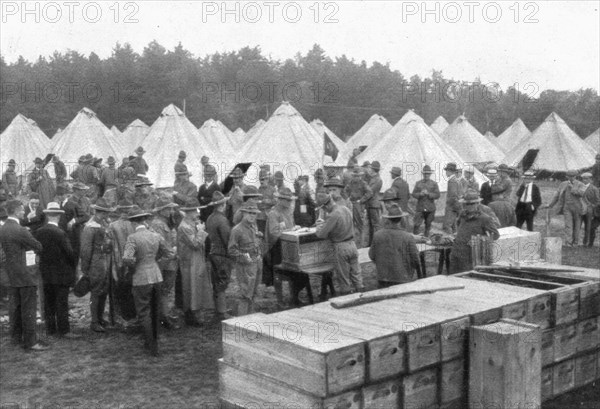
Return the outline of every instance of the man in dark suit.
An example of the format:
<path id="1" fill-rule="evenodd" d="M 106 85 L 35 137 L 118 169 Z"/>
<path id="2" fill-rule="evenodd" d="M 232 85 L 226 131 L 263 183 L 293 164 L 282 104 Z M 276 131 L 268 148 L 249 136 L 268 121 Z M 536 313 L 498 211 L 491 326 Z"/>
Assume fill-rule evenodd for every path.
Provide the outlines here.
<path id="1" fill-rule="evenodd" d="M 481 200 L 482 198 L 481 204 L 486 205 L 486 206 L 493 201 L 492 186 L 495 182 L 497 178 L 497 171 L 495 168 L 491 168 L 486 171 L 486 176 L 488 177 L 489 181 L 484 182 L 481 187 L 480 194 Z"/>
<path id="2" fill-rule="evenodd" d="M 9 217 L 0 229 L 0 245 L 5 256 L 5 265 L 8 276 L 10 296 L 9 319 L 14 344 L 23 344 L 25 349 L 33 351 L 42 351 L 48 348 L 36 342 L 36 331 L 35 333 L 37 298 L 37 278 L 34 270 L 28 268 L 27 259 L 31 260 L 31 256 L 25 253 L 32 250 L 38 253 L 42 251 L 42 246 L 25 227 L 20 226 L 20 221 L 24 216 L 24 209 L 22 203 L 17 200 L 10 200 L 5 207 Z"/>
<path id="3" fill-rule="evenodd" d="M 77 338 L 70 331 L 68 297 L 70 288 L 75 282 L 75 270 L 77 258 L 67 237 L 67 233 L 60 229 L 58 224 L 61 216 L 65 213 L 57 202 L 50 202 L 44 212 L 48 221 L 47 225 L 40 228 L 34 233 L 34 237 L 41 243 L 43 248 L 40 254 L 39 267 L 43 281 L 45 322 L 47 333 L 51 335 L 56 335 L 67 338 Z"/>
<path id="4" fill-rule="evenodd" d="M 539 187 L 534 182 L 535 176 L 534 172 L 529 170 L 524 173 L 522 182 L 516 193 L 517 199 L 518 201 L 515 209 L 517 221 L 516 227 L 521 228 L 524 222 L 526 223 L 528 231 L 533 231 L 533 221 L 538 208 L 541 204 L 541 197 Z"/>
<path id="5" fill-rule="evenodd" d="M 198 192 L 198 200 L 201 206 L 206 206 L 211 203 L 214 192 L 221 191 L 220 187 L 216 180 L 217 173 L 215 167 L 211 165 L 206 165 L 204 168 L 204 183 L 199 187 Z M 200 210 L 200 220 L 205 223 L 212 212 L 214 207 L 209 206 Z"/>
<path id="6" fill-rule="evenodd" d="M 40 198 L 39 194 L 35 193 L 31 193 L 29 196 L 29 203 L 24 208 L 24 216 L 21 221 L 21 225 L 28 228 L 32 233 L 34 232 L 45 224 L 45 214 L 43 213 L 43 209 L 40 205 Z"/>

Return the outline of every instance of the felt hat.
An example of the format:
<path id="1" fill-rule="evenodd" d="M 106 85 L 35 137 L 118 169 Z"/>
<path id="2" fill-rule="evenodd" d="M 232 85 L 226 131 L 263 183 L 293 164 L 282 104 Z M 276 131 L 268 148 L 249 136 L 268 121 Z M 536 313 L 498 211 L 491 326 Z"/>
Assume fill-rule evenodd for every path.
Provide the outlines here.
<path id="1" fill-rule="evenodd" d="M 343 188 L 345 187 L 341 180 L 338 178 L 331 178 L 324 182 L 324 186 L 327 187 L 334 187 Z"/>
<path id="2" fill-rule="evenodd" d="M 127 212 L 135 206 L 132 201 L 126 198 L 124 198 L 120 200 L 117 205 L 116 210 L 121 211 L 123 211 Z"/>
<path id="3" fill-rule="evenodd" d="M 92 155 L 88 153 L 88 154 L 85 155 L 83 162 L 87 164 L 88 164 L 92 163 L 94 159 Z"/>
<path id="4" fill-rule="evenodd" d="M 261 210 L 259 210 L 256 201 L 252 200 L 248 200 L 250 201 L 244 202 L 244 203 L 240 209 L 240 211 L 248 213 L 252 213 L 257 214 L 261 213 Z"/>
<path id="5" fill-rule="evenodd" d="M 321 208 L 329 203 L 332 199 L 331 195 L 330 195 L 326 193 L 318 193 L 316 196 L 316 201 L 317 209 Z"/>
<path id="6" fill-rule="evenodd" d="M 155 205 L 155 209 L 154 207 L 153 212 L 159 212 L 162 210 L 169 208 L 175 208 L 179 206 L 170 199 L 171 198 L 165 197 L 159 197 L 156 202 Z"/>
<path id="7" fill-rule="evenodd" d="M 109 165 L 114 164 L 116 163 L 115 158 L 113 156 L 109 156 L 107 159 L 107 162 Z"/>
<path id="8" fill-rule="evenodd" d="M 391 188 L 385 191 L 382 198 L 382 201 L 386 202 L 387 201 L 393 201 L 398 200 L 397 193 L 395 189 L 391 189 Z"/>
<path id="9" fill-rule="evenodd" d="M 49 202 L 46 209 L 43 210 L 43 213 L 50 214 L 63 214 L 66 212 L 65 211 L 61 209 L 59 203 L 55 202 Z"/>
<path id="10" fill-rule="evenodd" d="M 446 171 L 456 172 L 457 168 L 457 167 L 456 163 L 452 162 L 449 162 L 444 168 L 445 172 Z"/>
<path id="11" fill-rule="evenodd" d="M 422 168 L 422 173 L 425 174 L 430 174 L 434 173 L 429 165 L 424 165 L 423 170 Z"/>
<path id="12" fill-rule="evenodd" d="M 151 213 L 144 210 L 135 204 L 130 210 L 128 213 L 128 219 L 132 221 L 134 221 L 137 219 L 144 219 L 152 216 L 152 214 Z"/>
<path id="13" fill-rule="evenodd" d="M 401 176 L 402 172 L 402 169 L 399 167 L 392 167 L 392 169 L 390 171 L 391 175 L 394 176 Z"/>
<path id="14" fill-rule="evenodd" d="M 274 179 L 279 180 L 284 180 L 284 176 L 282 172 L 280 171 L 276 171 L 274 174 Z"/>
<path id="15" fill-rule="evenodd" d="M 138 146 L 134 152 L 137 154 L 142 154 L 146 153 L 146 152 L 142 146 Z"/>
<path id="16" fill-rule="evenodd" d="M 379 161 L 374 161 L 370 164 L 370 168 L 375 171 L 379 171 L 381 170 L 381 166 Z"/>
<path id="17" fill-rule="evenodd" d="M 99 198 L 94 205 L 90 206 L 97 211 L 108 212 L 113 212 L 115 209 L 109 206 L 108 202 L 103 198 Z"/>
<path id="18" fill-rule="evenodd" d="M 297 197 L 293 195 L 292 191 L 288 188 L 284 187 L 279 190 L 279 191 L 274 193 L 274 197 L 281 199 L 288 200 L 293 200 L 297 199 Z"/>
<path id="19" fill-rule="evenodd" d="M 88 190 L 89 188 L 89 187 L 81 182 L 75 182 L 72 187 L 73 189 L 80 190 Z"/>
<path id="20" fill-rule="evenodd" d="M 510 169 L 508 165 L 504 164 L 500 164 L 498 167 L 498 171 L 501 172 L 510 172 Z"/>
<path id="21" fill-rule="evenodd" d="M 216 173 L 216 169 L 214 166 L 210 165 L 206 165 L 203 170 L 205 176 L 206 175 L 215 175 Z"/>
<path id="22" fill-rule="evenodd" d="M 223 194 L 223 193 L 219 191 L 215 191 L 212 196 L 212 199 L 208 206 L 217 206 L 225 203 L 230 199 L 224 195 Z"/>
<path id="23" fill-rule="evenodd" d="M 178 155 L 178 158 L 186 158 L 187 156 L 186 152 L 182 150 L 181 150 Z"/>
<path id="24" fill-rule="evenodd" d="M 134 184 L 135 187 L 138 187 L 151 186 L 154 184 L 153 183 L 149 181 L 149 179 L 144 175 L 137 175 L 137 178 Z"/>
<path id="25" fill-rule="evenodd" d="M 86 158 L 86 156 L 85 155 L 81 155 L 78 159 L 78 162 L 83 162 L 81 163 L 85 162 Z"/>
<path id="26" fill-rule="evenodd" d="M 468 190 L 462 199 L 459 200 L 460 203 L 468 204 L 472 204 L 481 202 L 481 199 L 478 193 L 474 190 Z"/>
<path id="27" fill-rule="evenodd" d="M 185 203 L 185 205 L 180 207 L 180 211 L 181 210 L 185 212 L 193 211 L 197 211 L 199 209 L 204 207 L 200 205 L 200 204 L 197 198 L 189 198 Z"/>
<path id="28" fill-rule="evenodd" d="M 365 161 L 362 166 L 363 168 L 367 168 L 370 167 L 371 163 L 369 161 Z"/>
<path id="29" fill-rule="evenodd" d="M 393 204 L 386 215 L 385 213 L 382 217 L 388 219 L 395 219 L 405 217 L 409 215 L 408 213 L 403 212 L 400 206 L 396 204 Z"/>
<path id="30" fill-rule="evenodd" d="M 244 199 L 257 198 L 259 198 L 263 196 L 258 190 L 255 186 L 247 185 L 242 190 L 242 194 Z"/>
<path id="31" fill-rule="evenodd" d="M 37 157 L 34 159 L 34 163 L 37 164 L 42 164 L 43 162 L 43 160 L 41 158 Z"/>
<path id="32" fill-rule="evenodd" d="M 8 162 L 8 164 L 9 166 L 14 165 L 16 165 L 16 163 L 14 159 L 10 159 Z"/>

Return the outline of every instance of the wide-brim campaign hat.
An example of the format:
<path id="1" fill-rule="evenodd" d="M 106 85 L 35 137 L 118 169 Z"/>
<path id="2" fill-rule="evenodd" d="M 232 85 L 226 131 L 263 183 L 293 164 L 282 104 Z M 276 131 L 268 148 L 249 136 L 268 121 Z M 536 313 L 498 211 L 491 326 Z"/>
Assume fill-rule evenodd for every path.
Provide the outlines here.
<path id="1" fill-rule="evenodd" d="M 275 178 L 273 179 L 280 180 L 284 180 L 284 176 L 282 172 L 280 171 L 276 171 L 273 176 Z"/>
<path id="2" fill-rule="evenodd" d="M 381 200 L 382 201 L 386 202 L 387 201 L 393 201 L 398 200 L 397 194 L 396 190 L 390 188 L 385 191 Z"/>
<path id="3" fill-rule="evenodd" d="M 146 153 L 146 152 L 142 146 L 139 146 L 134 152 L 137 154 L 142 154 Z"/>
<path id="4" fill-rule="evenodd" d="M 374 161 L 370 164 L 370 168 L 375 171 L 379 171 L 381 170 L 381 166 L 379 162 L 378 161 Z"/>
<path id="5" fill-rule="evenodd" d="M 34 164 L 44 163 L 43 162 L 43 160 L 41 158 L 37 157 L 34 160 Z"/>
<path id="6" fill-rule="evenodd" d="M 451 171 L 455 172 L 457 170 L 457 166 L 456 163 L 450 162 L 444 168 L 445 171 Z"/>
<path id="7" fill-rule="evenodd" d="M 383 215 L 382 217 L 388 219 L 395 219 L 405 217 L 406 217 L 410 214 L 403 212 L 403 211 L 399 205 L 392 205 L 392 206 L 388 212 L 388 213 Z"/>
<path id="8" fill-rule="evenodd" d="M 166 197 L 161 197 L 156 201 L 155 205 L 155 209 L 154 207 L 153 212 L 158 212 L 165 209 L 170 208 L 174 208 L 178 207 L 178 204 L 174 203 L 173 201 Z"/>
<path id="9" fill-rule="evenodd" d="M 89 188 L 90 187 L 81 182 L 75 182 L 72 186 L 73 189 L 82 190 L 88 190 Z"/>
<path id="10" fill-rule="evenodd" d="M 469 190 L 464 196 L 463 199 L 460 199 L 459 202 L 465 204 L 473 204 L 478 203 L 482 200 L 477 192 L 473 190 Z"/>
<path id="11" fill-rule="evenodd" d="M 128 214 L 128 219 L 130 220 L 134 220 L 138 219 L 151 217 L 152 215 L 151 213 L 144 210 L 138 206 L 134 205 Z"/>
<path id="12" fill-rule="evenodd" d="M 135 183 L 134 186 L 137 187 L 152 186 L 153 184 L 154 183 L 150 182 L 148 178 L 144 175 L 137 175 L 137 178 Z"/>
<path id="13" fill-rule="evenodd" d="M 254 186 L 248 185 L 249 186 L 244 186 L 242 193 L 244 199 L 257 198 L 261 198 L 263 195 L 257 190 L 259 189 Z"/>
<path id="14" fill-rule="evenodd" d="M 226 203 L 229 199 L 229 197 L 226 197 L 223 193 L 219 191 L 215 191 L 212 196 L 211 202 L 207 205 L 210 206 L 217 206 Z"/>
<path id="15" fill-rule="evenodd" d="M 319 209 L 331 202 L 332 198 L 328 193 L 318 193 L 316 196 L 316 208 Z"/>
<path id="16" fill-rule="evenodd" d="M 214 166 L 210 165 L 206 165 L 204 168 L 203 173 L 204 171 L 204 175 L 215 175 L 216 173 L 216 169 Z"/>
<path id="17" fill-rule="evenodd" d="M 111 156 L 110 155 L 107 159 L 107 163 L 110 164 L 115 164 L 116 162 L 115 158 Z"/>
<path id="18" fill-rule="evenodd" d="M 430 166 L 429 165 L 425 165 L 422 170 L 422 173 L 425 174 L 430 174 L 434 173 Z"/>
<path id="19" fill-rule="evenodd" d="M 324 186 L 327 187 L 334 187 L 343 188 L 345 187 L 342 181 L 338 178 L 331 178 L 324 182 Z"/>
<path id="20" fill-rule="evenodd" d="M 185 203 L 185 205 L 180 207 L 180 210 L 186 212 L 192 211 L 196 211 L 202 208 L 204 208 L 207 206 L 201 206 L 197 198 L 189 198 Z"/>
<path id="21" fill-rule="evenodd" d="M 135 206 L 132 201 L 126 198 L 120 200 L 117 205 L 116 210 L 121 211 L 125 211 L 127 212 Z"/>
<path id="22" fill-rule="evenodd" d="M 95 204 L 91 205 L 91 208 L 95 209 L 96 211 L 111 212 L 115 211 L 115 208 L 112 208 L 104 198 L 99 198 L 96 202 Z"/>
<path id="23" fill-rule="evenodd" d="M 8 162 L 9 167 L 11 165 L 16 165 L 16 163 L 14 159 L 10 159 Z"/>
<path id="24" fill-rule="evenodd" d="M 83 159 L 83 163 L 85 164 L 89 164 L 93 162 L 94 159 L 92 155 L 90 154 L 86 154 Z"/>
<path id="25" fill-rule="evenodd" d="M 186 152 L 182 150 L 182 151 L 179 152 L 178 157 L 179 158 L 186 158 L 187 156 Z"/>
<path id="26" fill-rule="evenodd" d="M 262 212 L 261 211 L 258 207 L 257 202 L 253 200 L 248 200 L 250 201 L 245 202 L 240 209 L 240 211 L 248 213 L 258 214 Z"/>
<path id="27" fill-rule="evenodd" d="M 55 202 L 49 202 L 46 209 L 42 210 L 44 212 L 42 213 L 51 214 L 63 214 L 66 212 L 65 211 L 61 209 L 59 203 Z"/>
<path id="28" fill-rule="evenodd" d="M 289 188 L 285 187 L 283 187 L 277 192 L 275 192 L 273 196 L 280 199 L 289 200 L 296 200 L 298 196 L 294 196 L 292 192 Z"/>

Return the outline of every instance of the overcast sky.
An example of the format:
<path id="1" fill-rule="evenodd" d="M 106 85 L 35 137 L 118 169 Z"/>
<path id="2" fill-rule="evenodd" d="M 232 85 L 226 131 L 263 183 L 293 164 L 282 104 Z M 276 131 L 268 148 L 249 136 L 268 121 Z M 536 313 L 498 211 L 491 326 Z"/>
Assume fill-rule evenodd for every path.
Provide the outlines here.
<path id="1" fill-rule="evenodd" d="M 116 42 L 129 42 L 138 53 L 153 39 L 171 50 L 179 42 L 197 57 L 219 51 L 237 50 L 244 46 L 260 46 L 264 54 L 277 59 L 291 58 L 299 51 L 304 54 L 317 42 L 330 57 L 345 55 L 356 60 L 387 62 L 407 77 L 414 75 L 429 76 L 432 69 L 441 69 L 446 77 L 470 81 L 478 76 L 485 82 L 499 82 L 502 87 L 517 83 L 523 92 L 526 83 L 536 83 L 541 91 L 548 88 L 559 89 L 600 88 L 600 60 L 599 1 L 551 1 L 521 2 L 514 7 L 514 1 L 427 2 L 431 14 L 425 14 L 421 2 L 391 1 L 341 1 L 325 3 L 299 2 L 226 2 L 232 14 L 225 14 L 221 2 L 151 1 L 125 2 L 98 2 L 74 1 L 72 7 L 62 1 L 26 3 L 30 14 L 25 14 L 21 1 L 1 1 L 0 50 L 7 62 L 13 62 L 21 55 L 33 62 L 39 55 L 48 56 L 55 51 L 76 50 L 87 55 L 93 51 L 103 58 L 109 56 Z"/>

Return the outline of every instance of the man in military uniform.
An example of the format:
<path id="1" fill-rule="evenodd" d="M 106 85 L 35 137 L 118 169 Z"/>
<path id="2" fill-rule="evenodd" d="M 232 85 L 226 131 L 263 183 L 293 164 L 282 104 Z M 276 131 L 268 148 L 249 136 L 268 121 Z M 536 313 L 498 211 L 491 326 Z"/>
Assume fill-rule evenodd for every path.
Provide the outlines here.
<path id="1" fill-rule="evenodd" d="M 254 311 L 254 301 L 258 287 L 262 280 L 262 235 L 258 230 L 256 224 L 256 216 L 260 211 L 254 201 L 247 201 L 241 209 L 244 215 L 242 221 L 232 229 L 228 246 L 228 254 L 232 259 L 237 276 L 239 285 L 239 298 L 237 306 L 237 316 L 245 315 Z"/>
<path id="2" fill-rule="evenodd" d="M 146 211 L 151 211 L 155 207 L 155 203 L 159 196 L 150 188 L 153 184 L 146 178 L 142 175 L 139 175 L 137 180 L 134 185 L 135 187 L 134 204 Z"/>
<path id="3" fill-rule="evenodd" d="M 408 204 L 410 197 L 410 191 L 408 183 L 402 178 L 402 169 L 399 167 L 393 167 L 390 172 L 393 180 L 391 188 L 395 190 L 398 198 L 401 209 L 405 212 L 408 212 Z"/>
<path id="4" fill-rule="evenodd" d="M 233 221 L 233 217 L 236 213 L 241 207 L 243 203 L 243 190 L 244 186 L 243 180 L 245 175 L 240 168 L 235 168 L 231 175 L 234 184 L 231 190 L 228 195 L 229 198 L 228 203 L 228 217 L 230 221 Z"/>
<path id="5" fill-rule="evenodd" d="M 506 227 L 512 226 L 516 226 L 517 220 L 515 210 L 509 199 L 504 197 L 503 193 L 498 193 L 493 195 L 493 201 L 488 204 L 488 207 L 492 210 L 499 221 L 501 228 Z"/>
<path id="6" fill-rule="evenodd" d="M 501 164 L 498 168 L 499 178 L 496 182 L 492 187 L 492 193 L 494 196 L 500 193 L 505 200 L 510 200 L 511 195 L 513 187 L 512 185 L 512 181 L 509 176 L 510 169 L 506 164 Z"/>
<path id="7" fill-rule="evenodd" d="M 187 165 L 184 163 L 187 157 L 187 156 L 186 152 L 182 150 L 182 151 L 179 152 L 177 161 L 176 162 L 174 166 L 174 171 L 177 176 L 178 171 L 179 172 L 187 172 L 188 170 Z"/>
<path id="8" fill-rule="evenodd" d="M 64 205 L 63 209 L 65 212 L 65 219 L 64 219 L 71 244 L 77 257 L 79 257 L 80 251 L 80 246 L 81 234 L 85 225 L 91 218 L 91 204 L 85 193 L 90 188 L 81 182 L 75 182 L 72 187 L 73 189 L 73 193 Z"/>
<path id="9" fill-rule="evenodd" d="M 334 251 L 334 281 L 336 284 L 338 294 L 343 295 L 355 291 L 360 292 L 364 291 L 363 281 L 360 268 L 358 262 L 358 250 L 354 242 L 353 221 L 353 217 L 350 211 L 346 207 L 336 204 L 329 194 L 321 193 L 317 193 L 317 206 L 322 207 L 328 214 L 327 218 L 324 222 L 318 221 L 316 234 L 318 238 L 331 240 Z"/>
<path id="10" fill-rule="evenodd" d="M 480 196 L 482 199 L 482 204 L 487 205 L 493 200 L 492 186 L 494 185 L 497 178 L 497 171 L 495 168 L 491 168 L 486 171 L 486 176 L 488 177 L 489 181 L 484 182 L 481 187 Z"/>
<path id="11" fill-rule="evenodd" d="M 173 188 L 173 199 L 176 204 L 181 206 L 185 204 L 190 199 L 196 199 L 198 195 L 198 191 L 197 187 L 194 183 L 190 181 L 191 174 L 186 171 L 182 172 L 177 172 L 176 177 L 177 179 Z"/>
<path id="12" fill-rule="evenodd" d="M 352 203 L 347 199 L 343 197 L 342 192 L 343 194 L 344 185 L 342 181 L 338 178 L 332 178 L 327 180 L 324 184 L 324 188 L 326 189 L 326 193 L 330 194 L 335 203 L 345 207 L 352 211 Z M 322 212 L 322 208 L 320 211 Z"/>
<path id="13" fill-rule="evenodd" d="M 379 200 L 379 196 L 382 186 L 382 180 L 379 174 L 381 167 L 379 161 L 373 161 L 369 166 L 368 172 L 370 176 L 369 187 L 373 195 L 367 203 L 367 217 L 369 225 L 369 233 L 367 246 L 370 246 L 375 232 L 376 232 L 379 227 L 379 223 L 381 215 L 381 203 Z"/>
<path id="14" fill-rule="evenodd" d="M 228 246 L 231 233 L 231 224 L 225 215 L 226 203 L 228 199 L 219 190 L 213 193 L 212 201 L 208 204 L 214 209 L 206 222 L 206 230 L 209 236 L 210 243 L 209 258 L 212 266 L 211 271 L 216 308 L 217 315 L 217 319 L 222 320 L 230 318 L 230 316 L 227 312 L 226 291 L 231 278 L 232 262 L 228 254 Z"/>
<path id="15" fill-rule="evenodd" d="M 478 205 L 481 200 L 477 191 L 468 191 L 460 202 L 464 205 L 464 210 L 462 211 L 458 220 L 458 225 L 457 232 L 450 255 L 450 273 L 454 274 L 474 269 L 470 244 L 471 237 L 477 235 L 489 235 L 495 242 L 499 237 L 499 233 L 492 220 L 489 216 L 481 212 Z"/>
<path id="16" fill-rule="evenodd" d="M 16 198 L 20 190 L 20 186 L 19 179 L 15 171 L 16 163 L 14 159 L 10 159 L 8 163 L 7 170 L 3 173 L 2 178 L 2 184 L 7 194 L 8 198 Z"/>
<path id="17" fill-rule="evenodd" d="M 109 156 L 107 160 L 108 167 L 104 168 L 101 173 L 99 182 L 98 183 L 102 197 L 109 202 L 110 205 L 112 206 L 116 205 L 117 201 L 117 188 L 119 184 L 118 171 L 115 166 L 115 160 L 113 156 Z"/>
<path id="18" fill-rule="evenodd" d="M 110 254 L 112 251 L 112 245 L 107 230 L 109 221 L 108 216 L 114 209 L 110 208 L 104 199 L 100 198 L 95 205 L 90 206 L 95 210 L 95 215 L 86 224 L 81 235 L 81 246 L 80 250 L 81 270 L 83 275 L 89 277 L 91 293 L 90 300 L 91 327 L 92 331 L 99 332 L 105 332 L 104 327 L 108 324 L 103 318 L 104 310 L 108 292 L 108 277 Z"/>
<path id="19" fill-rule="evenodd" d="M 447 191 L 445 213 L 443 225 L 443 230 L 447 233 L 453 234 L 456 230 L 456 223 L 461 211 L 461 203 L 459 202 L 461 198 L 461 188 L 459 182 L 456 177 L 457 165 L 451 162 L 447 164 L 447 165 L 444 169 L 446 173 L 447 183 Z"/>
<path id="20" fill-rule="evenodd" d="M 276 192 L 285 187 L 284 177 L 283 172 L 279 171 L 276 171 L 274 175 L 275 189 Z"/>
<path id="21" fill-rule="evenodd" d="M 257 225 L 260 231 L 264 234 L 266 226 L 267 220 L 267 216 L 268 212 L 272 209 L 275 204 L 275 188 L 269 184 L 269 174 L 262 169 L 259 173 L 259 177 L 260 185 L 257 192 L 261 195 L 261 199 L 258 203 L 258 207 L 261 212 L 257 217 Z"/>
<path id="22" fill-rule="evenodd" d="M 216 180 L 217 173 L 215 167 L 211 165 L 206 165 L 204 168 L 204 182 L 198 190 L 198 200 L 201 206 L 205 207 L 200 210 L 200 220 L 205 223 L 212 212 L 214 208 L 212 206 L 207 206 L 210 203 L 211 203 L 214 192 L 221 191 L 219 185 Z"/>
<path id="23" fill-rule="evenodd" d="M 370 188 L 363 178 L 363 170 L 357 166 L 353 169 L 352 178 L 345 188 L 345 193 L 352 204 L 354 233 L 354 239 L 358 248 L 362 248 L 362 241 L 364 226 L 364 209 L 368 204 L 372 197 L 372 192 Z"/>
<path id="24" fill-rule="evenodd" d="M 84 163 L 86 159 L 86 155 L 81 155 L 78 160 L 78 164 L 75 168 L 71 173 L 70 175 L 74 183 L 75 182 L 82 182 L 83 184 L 83 175 Z"/>
<path id="25" fill-rule="evenodd" d="M 467 165 L 463 171 L 464 177 L 463 176 L 464 185 L 463 187 L 465 192 L 468 190 L 474 190 L 479 192 L 479 184 L 474 177 L 475 170 L 473 166 L 474 165 Z"/>
<path id="26" fill-rule="evenodd" d="M 97 199 L 98 195 L 98 189 L 99 173 L 97 168 L 92 164 L 93 158 L 91 154 L 87 154 L 83 162 L 83 166 L 81 168 L 79 176 L 81 179 L 79 180 L 89 188 L 86 192 L 86 195 L 92 203 Z"/>
<path id="27" fill-rule="evenodd" d="M 54 167 L 55 179 L 57 186 L 60 185 L 64 185 L 66 180 L 67 174 L 67 172 L 65 164 L 60 159 L 57 155 L 52 156 L 52 160 Z"/>
<path id="28" fill-rule="evenodd" d="M 325 187 L 325 180 L 324 171 L 322 168 L 318 168 L 315 172 L 314 176 L 315 184 L 315 192 L 318 192 L 320 189 Z M 343 185 L 342 188 L 343 190 Z"/>
<path id="29" fill-rule="evenodd" d="M 143 156 L 146 152 L 141 145 L 135 151 L 136 157 L 130 162 L 130 166 L 134 168 L 136 174 L 141 175 L 146 175 L 149 169 L 149 166 L 143 158 Z"/>
<path id="30" fill-rule="evenodd" d="M 416 211 L 414 221 L 413 234 L 418 235 L 420 231 L 420 227 L 423 222 L 425 222 L 425 229 L 424 234 L 427 238 L 430 233 L 432 223 L 435 217 L 436 208 L 435 201 L 440 198 L 440 193 L 438 184 L 430 178 L 433 172 L 429 165 L 425 165 L 422 171 L 423 179 L 417 182 L 413 190 L 412 195 L 417 200 Z"/>

